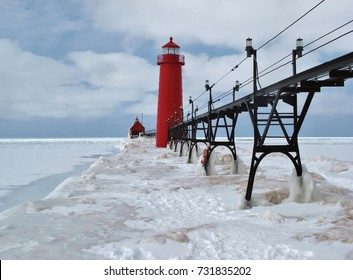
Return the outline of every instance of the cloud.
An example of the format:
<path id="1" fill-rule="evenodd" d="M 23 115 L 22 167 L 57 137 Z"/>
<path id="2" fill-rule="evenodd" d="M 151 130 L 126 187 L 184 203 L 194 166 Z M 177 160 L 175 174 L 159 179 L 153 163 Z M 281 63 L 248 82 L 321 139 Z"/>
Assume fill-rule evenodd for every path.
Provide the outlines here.
<path id="1" fill-rule="evenodd" d="M 17 44 L 5 39 L 0 39 L 1 71 L 2 84 L 10 86 L 13 85 L 57 85 L 63 83 L 77 80 L 78 74 L 73 67 L 67 65 L 48 57 L 38 56 L 31 53 L 23 51 Z"/>
<path id="2" fill-rule="evenodd" d="M 282 30 L 321 1 L 315 0 L 304 1 L 298 0 L 289 1 L 271 0 L 262 0 L 251 3 L 244 1 L 222 0 L 216 2 L 212 0 L 197 0 L 193 1 L 183 0 L 177 0 L 172 2 L 161 0 L 150 0 L 147 5 L 144 0 L 124 1 L 102 0 L 85 1 L 85 7 L 88 15 L 92 18 L 92 22 L 96 29 L 106 32 L 122 33 L 126 36 L 155 40 L 156 47 L 165 38 L 172 35 L 183 45 L 188 45 L 200 43 L 215 46 L 225 46 L 237 50 L 243 50 L 246 38 L 250 36 L 258 46 L 264 43 Z M 322 28 L 323 32 L 331 30 L 351 19 L 351 14 L 348 8 L 350 4 L 349 0 L 340 1 L 326 1 L 292 27 L 282 34 L 272 47 L 292 47 L 298 37 L 305 38 L 306 42 L 316 39 Z M 343 45 L 338 47 L 347 49 Z"/>
<path id="3" fill-rule="evenodd" d="M 0 93 L 1 98 L 0 113 L 2 118 L 52 117 L 57 118 L 62 118 L 70 116 L 91 118 L 107 115 L 115 107 L 125 102 L 136 102 L 141 100 L 148 91 L 156 90 L 158 77 L 157 66 L 149 64 L 145 59 L 122 53 L 98 54 L 91 52 L 77 52 L 69 54 L 72 63 L 68 64 L 46 57 L 40 56 L 24 51 L 16 44 L 8 40 L 1 39 L 0 44 L 0 58 L 2 62 L 0 66 L 0 82 L 2 89 Z"/>
<path id="4" fill-rule="evenodd" d="M 145 115 L 152 115 L 152 116 L 156 115 L 157 109 L 157 103 L 158 99 L 156 94 L 150 94 L 146 93 L 141 99 L 141 100 L 125 108 L 124 112 L 131 114 L 139 114 L 143 113 Z"/>
<path id="5" fill-rule="evenodd" d="M 132 88 L 140 92 L 156 90 L 158 75 L 158 71 L 157 66 L 149 64 L 147 60 L 140 57 L 135 56 L 128 53 L 114 53 L 98 54 L 90 51 L 80 52 L 70 53 L 69 57 L 74 63 L 77 68 L 85 77 L 89 82 L 96 86 L 112 88 L 113 87 L 121 89 L 130 89 Z"/>
<path id="6" fill-rule="evenodd" d="M 240 9 L 245 5 L 234 1 L 220 1 L 216 2 L 207 0 L 185 1 L 173 1 L 172 5 L 169 1 L 157 0 L 149 1 L 147 6 L 145 1 L 137 0 L 131 2 L 107 0 L 102 1 L 98 0 L 94 0 L 86 3 L 86 8 L 92 18 L 93 23 L 96 28 L 106 32 L 113 32 L 124 33 L 126 36 L 147 39 L 153 38 L 156 44 L 171 35 L 181 39 L 181 43 L 202 43 L 210 45 L 226 45 L 232 47 L 236 46 L 238 39 L 236 33 L 244 24 L 240 25 L 243 18 L 243 13 L 239 13 Z M 249 6 L 246 10 L 251 10 Z"/>

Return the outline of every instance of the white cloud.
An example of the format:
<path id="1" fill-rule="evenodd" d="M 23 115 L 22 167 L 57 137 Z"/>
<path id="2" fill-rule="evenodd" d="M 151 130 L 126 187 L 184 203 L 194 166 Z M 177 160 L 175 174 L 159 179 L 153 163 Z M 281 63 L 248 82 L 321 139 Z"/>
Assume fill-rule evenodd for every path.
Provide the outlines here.
<path id="1" fill-rule="evenodd" d="M 68 64 L 46 57 L 39 56 L 22 50 L 18 45 L 8 40 L 0 40 L 0 84 L 2 89 L 0 93 L 1 100 L 0 107 L 0 115 L 4 118 L 51 117 L 59 118 L 72 116 L 81 117 L 94 117 L 108 115 L 111 109 L 125 101 L 134 102 L 140 101 L 146 92 L 156 90 L 158 83 L 157 66 L 151 65 L 144 59 L 127 54 L 120 53 L 104 54 L 98 54 L 91 52 L 77 52 L 69 55 L 73 63 Z"/>
<path id="2" fill-rule="evenodd" d="M 130 90 L 132 88 L 138 91 L 147 91 L 156 90 L 158 75 L 158 71 L 157 66 L 149 64 L 145 59 L 126 53 L 116 53 L 98 54 L 90 51 L 84 52 L 69 53 L 70 59 L 74 62 L 76 66 L 89 82 L 96 86 L 103 87 L 113 87 L 121 89 L 126 89 Z"/>
<path id="3" fill-rule="evenodd" d="M 41 86 L 56 85 L 64 83 L 73 82 L 78 79 L 78 72 L 72 67 L 64 64 L 51 58 L 47 57 L 38 56 L 31 53 L 21 50 L 17 44 L 5 39 L 0 39 L 0 51 L 1 61 L 0 68 L 0 78 L 2 82 L 2 85 L 12 86 L 17 85 L 36 85 Z"/>
<path id="4" fill-rule="evenodd" d="M 104 0 L 93 0 L 84 2 L 86 9 L 91 17 L 96 28 L 107 32 L 115 32 L 122 33 L 127 36 L 155 40 L 156 47 L 169 36 L 174 35 L 181 44 L 194 44 L 201 43 L 216 46 L 223 46 L 243 50 L 246 37 L 252 37 L 257 46 L 262 44 L 282 30 L 321 1 L 315 0 L 304 1 L 300 0 L 287 1 L 275 0 L 261 0 L 254 2 L 227 0 L 214 1 L 210 0 L 177 0 L 172 2 L 161 0 L 152 0 L 147 3 L 143 0 L 126 1 Z M 326 1 L 279 37 L 272 47 L 278 49 L 283 46 L 292 48 L 296 38 L 303 37 L 308 42 L 346 22 L 351 19 L 350 0 L 341 0 L 339 1 Z M 347 49 L 347 47 L 338 45 L 339 48 Z"/>
<path id="5" fill-rule="evenodd" d="M 156 115 L 157 109 L 157 103 L 158 99 L 156 94 L 150 94 L 146 93 L 141 99 L 141 100 L 127 107 L 123 112 L 135 114 L 140 114 L 142 113 L 146 115 Z"/>

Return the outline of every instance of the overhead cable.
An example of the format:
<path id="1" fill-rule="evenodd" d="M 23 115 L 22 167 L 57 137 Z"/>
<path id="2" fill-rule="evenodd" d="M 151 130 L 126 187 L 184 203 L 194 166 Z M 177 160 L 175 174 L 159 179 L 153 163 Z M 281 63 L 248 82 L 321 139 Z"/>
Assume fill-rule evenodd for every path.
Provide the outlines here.
<path id="1" fill-rule="evenodd" d="M 320 2 L 304 14 L 288 26 L 280 32 L 265 43 L 258 48 L 257 50 L 259 50 L 268 44 L 279 36 L 295 24 L 303 18 L 308 14 L 315 9 L 325 1 L 326 0 L 323 0 Z"/>

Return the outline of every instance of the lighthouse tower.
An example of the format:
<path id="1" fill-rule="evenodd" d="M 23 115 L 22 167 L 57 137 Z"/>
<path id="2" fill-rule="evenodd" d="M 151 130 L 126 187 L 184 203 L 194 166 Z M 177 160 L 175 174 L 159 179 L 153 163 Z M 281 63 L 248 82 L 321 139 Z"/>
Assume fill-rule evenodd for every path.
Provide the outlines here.
<path id="1" fill-rule="evenodd" d="M 162 47 L 163 53 L 164 54 L 158 55 L 157 62 L 160 67 L 158 102 L 157 123 L 156 134 L 156 147 L 166 147 L 168 140 L 168 128 L 177 123 L 182 121 L 182 67 L 185 63 L 184 56 L 179 54 L 180 47 L 172 41 L 174 39 L 170 36 L 170 41 Z"/>

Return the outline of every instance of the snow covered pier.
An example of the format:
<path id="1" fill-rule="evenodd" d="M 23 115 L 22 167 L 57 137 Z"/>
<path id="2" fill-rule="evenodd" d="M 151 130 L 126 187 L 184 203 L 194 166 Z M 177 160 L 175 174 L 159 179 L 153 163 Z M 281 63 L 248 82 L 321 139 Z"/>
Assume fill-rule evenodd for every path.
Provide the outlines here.
<path id="1" fill-rule="evenodd" d="M 198 176 L 196 171 L 204 169 L 201 164 L 188 164 L 186 158 L 167 148 L 155 148 L 153 139 L 138 138 L 122 143 L 120 152 L 113 156 L 100 158 L 80 175 L 67 179 L 44 199 L 24 203 L 0 214 L 0 259 L 7 259 L 353 259 L 353 201 L 353 161 L 325 157 L 307 156 L 305 161 L 312 174 L 320 191 L 318 201 L 311 200 L 307 203 L 295 203 L 290 200 L 287 175 L 292 170 L 284 163 L 288 160 L 280 155 L 269 155 L 272 160 L 264 162 L 256 179 L 258 187 L 252 198 L 253 208 L 239 211 L 236 203 L 242 201 L 247 181 L 247 174 L 229 174 L 231 154 L 227 148 L 221 147 L 217 149 L 215 169 L 217 176 Z M 251 139 L 237 142 L 237 152 L 244 162 L 251 162 Z M 349 144 L 316 145 L 325 153 L 333 146 L 347 154 L 353 147 L 353 139 L 348 139 Z"/>

